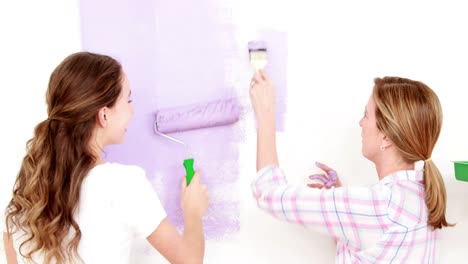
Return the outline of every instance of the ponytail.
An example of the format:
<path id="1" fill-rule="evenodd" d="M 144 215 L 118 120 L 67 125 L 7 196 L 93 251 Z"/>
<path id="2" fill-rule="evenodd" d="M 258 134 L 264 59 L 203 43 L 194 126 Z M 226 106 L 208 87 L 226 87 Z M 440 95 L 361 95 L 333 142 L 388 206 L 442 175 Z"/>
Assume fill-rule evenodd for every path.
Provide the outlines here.
<path id="1" fill-rule="evenodd" d="M 432 160 L 425 161 L 424 175 L 425 195 L 425 199 L 428 210 L 428 225 L 432 226 L 435 229 L 450 226 L 454 226 L 454 224 L 449 224 L 446 219 L 446 200 L 447 198 L 445 186 L 443 179 L 439 170 Z"/>

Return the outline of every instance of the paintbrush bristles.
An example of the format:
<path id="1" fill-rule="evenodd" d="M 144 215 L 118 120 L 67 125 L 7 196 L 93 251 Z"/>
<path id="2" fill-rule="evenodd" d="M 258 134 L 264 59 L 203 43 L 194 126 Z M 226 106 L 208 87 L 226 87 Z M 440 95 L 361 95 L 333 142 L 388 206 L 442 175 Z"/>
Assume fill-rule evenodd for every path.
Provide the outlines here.
<path id="1" fill-rule="evenodd" d="M 249 52 L 250 58 L 250 62 L 251 64 L 255 69 L 257 71 L 264 68 L 266 65 L 268 61 L 267 58 L 267 54 L 266 50 L 250 50 Z"/>
<path id="2" fill-rule="evenodd" d="M 266 43 L 263 41 L 250 41 L 248 43 L 249 57 L 251 65 L 255 68 L 256 71 L 265 67 L 268 61 L 267 56 L 267 50 Z"/>

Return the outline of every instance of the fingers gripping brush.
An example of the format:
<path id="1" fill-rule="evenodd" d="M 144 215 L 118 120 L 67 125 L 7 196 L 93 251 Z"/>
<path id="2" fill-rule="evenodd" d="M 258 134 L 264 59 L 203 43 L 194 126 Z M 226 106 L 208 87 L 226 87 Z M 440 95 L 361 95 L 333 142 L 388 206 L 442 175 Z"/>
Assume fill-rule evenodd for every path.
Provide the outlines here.
<path id="1" fill-rule="evenodd" d="M 167 135 L 167 133 L 179 132 L 197 129 L 228 125 L 236 122 L 239 120 L 240 112 L 239 102 L 234 98 L 221 100 L 172 108 L 161 109 L 156 113 L 156 117 L 154 123 L 154 129 L 155 133 L 165 138 L 184 146 L 190 158 L 185 159 L 183 162 L 186 172 L 187 185 L 189 185 L 195 172 L 193 165 L 194 165 L 194 159 L 189 147 L 186 143 L 171 136 Z"/>

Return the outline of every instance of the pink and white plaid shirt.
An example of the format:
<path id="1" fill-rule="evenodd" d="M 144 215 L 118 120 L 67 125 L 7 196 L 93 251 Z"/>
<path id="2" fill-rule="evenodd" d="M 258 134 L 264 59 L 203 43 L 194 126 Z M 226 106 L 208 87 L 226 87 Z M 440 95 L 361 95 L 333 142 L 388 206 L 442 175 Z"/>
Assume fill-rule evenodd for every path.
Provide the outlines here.
<path id="1" fill-rule="evenodd" d="M 423 172 L 414 170 L 400 171 L 387 176 L 374 185 L 363 187 L 343 187 L 327 189 L 317 189 L 304 186 L 294 186 L 288 185 L 284 172 L 276 166 L 268 166 L 259 171 L 252 184 L 253 194 L 257 201 L 259 207 L 279 219 L 300 224 L 312 229 L 331 235 L 337 242 L 337 254 L 336 263 L 436 263 L 436 240 L 439 234 L 426 224 L 428 215 L 424 197 Z"/>

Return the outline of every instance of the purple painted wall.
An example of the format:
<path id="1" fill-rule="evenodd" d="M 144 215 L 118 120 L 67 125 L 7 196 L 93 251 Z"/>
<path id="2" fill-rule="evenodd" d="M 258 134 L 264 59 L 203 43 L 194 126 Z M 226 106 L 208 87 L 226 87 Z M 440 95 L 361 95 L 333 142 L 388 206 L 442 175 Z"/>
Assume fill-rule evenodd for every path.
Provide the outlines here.
<path id="1" fill-rule="evenodd" d="M 171 222 L 179 227 L 183 226 L 180 205 L 180 182 L 185 173 L 182 162 L 187 155 L 183 146 L 153 134 L 154 113 L 161 108 L 181 106 L 233 97 L 236 93 L 225 84 L 225 77 L 229 70 L 225 66 L 225 58 L 232 48 L 229 46 L 232 28 L 218 19 L 216 0 L 181 1 L 121 0 L 107 0 L 103 1 L 81 0 L 81 18 L 83 49 L 113 56 L 122 63 L 131 85 L 135 114 L 129 126 L 125 143 L 121 145 L 107 148 L 107 160 L 138 165 L 145 169 L 148 177 L 159 194 Z M 224 237 L 239 231 L 239 218 L 238 179 L 239 175 L 237 146 L 240 140 L 240 131 L 237 124 L 227 126 L 202 129 L 170 134 L 189 145 L 195 159 L 195 168 L 202 171 L 202 180 L 208 187 L 211 202 L 204 224 L 206 237 L 214 239 Z"/>

